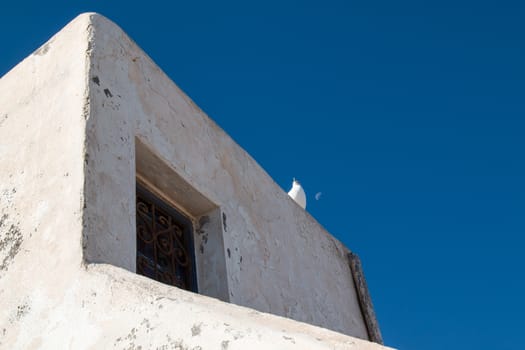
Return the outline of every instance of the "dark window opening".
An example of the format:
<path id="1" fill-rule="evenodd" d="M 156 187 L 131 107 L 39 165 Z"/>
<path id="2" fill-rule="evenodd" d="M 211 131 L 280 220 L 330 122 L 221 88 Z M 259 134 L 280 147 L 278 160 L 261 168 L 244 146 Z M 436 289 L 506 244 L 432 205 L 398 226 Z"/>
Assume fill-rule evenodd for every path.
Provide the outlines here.
<path id="1" fill-rule="evenodd" d="M 174 208 L 137 183 L 136 194 L 136 220 L 137 242 L 137 263 L 136 267 L 137 273 L 155 280 L 187 290 L 197 292 L 197 283 L 195 269 L 195 263 L 192 222 Z"/>

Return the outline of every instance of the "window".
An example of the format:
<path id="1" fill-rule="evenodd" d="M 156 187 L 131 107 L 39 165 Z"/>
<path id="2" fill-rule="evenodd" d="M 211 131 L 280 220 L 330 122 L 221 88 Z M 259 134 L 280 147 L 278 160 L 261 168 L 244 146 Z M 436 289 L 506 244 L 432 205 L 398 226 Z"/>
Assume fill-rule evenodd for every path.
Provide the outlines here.
<path id="1" fill-rule="evenodd" d="M 161 282 L 187 290 L 197 292 L 197 284 L 193 236 L 193 228 L 191 220 L 137 182 L 136 195 L 137 263 L 136 267 L 137 273 Z"/>
<path id="2" fill-rule="evenodd" d="M 227 228 L 224 221 L 227 214 L 222 212 L 218 204 L 198 190 L 196 182 L 191 183 L 183 176 L 185 172 L 179 173 L 168 159 L 161 157 L 155 148 L 137 136 L 135 140 L 136 198 L 136 225 L 137 233 L 133 232 L 133 238 L 136 242 L 136 250 L 132 252 L 137 260 L 135 266 L 138 273 L 155 280 L 226 301 L 230 301 L 226 264 L 226 252 L 223 236 Z M 188 257 L 192 264 L 186 264 L 183 257 Z M 169 248 L 170 244 L 175 244 L 173 253 Z M 176 255 L 164 254 L 168 252 Z"/>

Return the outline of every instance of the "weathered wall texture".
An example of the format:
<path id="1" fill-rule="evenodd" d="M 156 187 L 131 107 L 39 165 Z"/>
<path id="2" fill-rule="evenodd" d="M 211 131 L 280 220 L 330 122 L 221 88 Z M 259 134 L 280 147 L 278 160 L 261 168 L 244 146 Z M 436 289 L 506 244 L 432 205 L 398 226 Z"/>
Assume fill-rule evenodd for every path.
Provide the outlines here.
<path id="1" fill-rule="evenodd" d="M 208 240 L 197 237 L 196 246 L 201 271 L 211 263 L 214 273 L 199 277 L 206 294 L 261 311 L 284 316 L 366 339 L 367 335 L 343 246 L 288 197 L 255 162 L 181 92 L 140 49 L 113 23 L 96 14 L 85 14 L 78 17 L 45 45 L 3 77 L 0 85 L 0 348 L 18 349 L 41 348 L 101 349 L 105 348 L 258 349 L 382 349 L 378 345 L 319 328 L 166 286 L 135 274 L 135 184 L 137 171 L 160 190 L 171 177 L 147 175 L 151 160 L 144 159 L 144 145 L 176 175 L 176 186 L 191 186 L 195 195 L 173 199 L 193 217 L 201 235 L 215 235 Z"/>

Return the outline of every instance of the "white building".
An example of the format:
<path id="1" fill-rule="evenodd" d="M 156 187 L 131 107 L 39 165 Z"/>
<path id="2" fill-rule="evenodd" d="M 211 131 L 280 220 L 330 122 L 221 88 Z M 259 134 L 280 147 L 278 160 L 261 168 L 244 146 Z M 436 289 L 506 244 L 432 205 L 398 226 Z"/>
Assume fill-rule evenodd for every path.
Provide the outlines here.
<path id="1" fill-rule="evenodd" d="M 82 14 L 0 79 L 0 349 L 383 349 L 381 338 L 357 257 L 327 232 L 314 219 L 287 196 L 265 171 L 206 115 L 116 25 L 98 14 Z"/>

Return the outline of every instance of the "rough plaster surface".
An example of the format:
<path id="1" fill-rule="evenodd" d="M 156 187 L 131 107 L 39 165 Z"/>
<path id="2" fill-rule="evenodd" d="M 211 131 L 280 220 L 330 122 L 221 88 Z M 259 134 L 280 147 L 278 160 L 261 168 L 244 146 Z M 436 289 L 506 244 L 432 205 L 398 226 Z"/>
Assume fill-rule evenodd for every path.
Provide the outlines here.
<path id="1" fill-rule="evenodd" d="M 100 15 L 85 14 L 78 17 L 47 43 L 4 76 L 0 84 L 0 348 L 19 349 L 104 349 L 381 349 L 379 345 L 296 321 L 258 312 L 253 309 L 302 321 L 363 338 L 367 336 L 346 257 L 346 249 L 282 191 L 245 151 L 238 146 L 160 71 L 158 67 L 115 25 Z M 218 291 L 210 287 L 208 294 L 251 309 L 163 285 L 135 274 L 135 224 L 136 138 L 149 147 L 187 184 L 191 185 L 206 201 L 191 203 L 195 220 L 204 224 L 203 216 L 210 215 L 210 229 L 222 238 L 209 247 L 201 237 L 197 249 L 224 249 L 202 258 L 201 264 L 219 264 L 215 268 L 226 282 Z M 200 225 L 201 235 L 206 233 L 205 225 Z"/>

